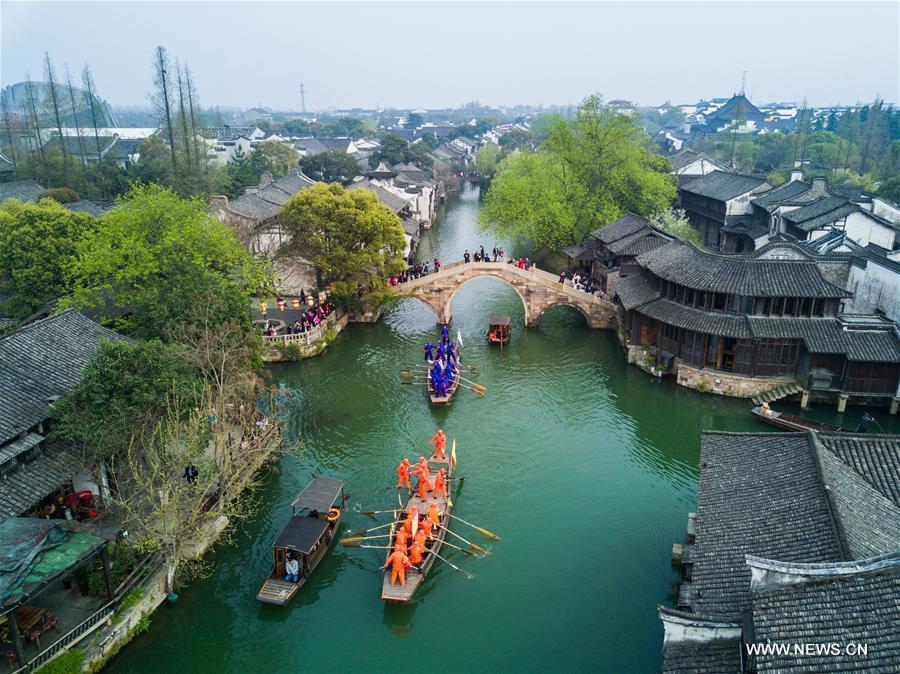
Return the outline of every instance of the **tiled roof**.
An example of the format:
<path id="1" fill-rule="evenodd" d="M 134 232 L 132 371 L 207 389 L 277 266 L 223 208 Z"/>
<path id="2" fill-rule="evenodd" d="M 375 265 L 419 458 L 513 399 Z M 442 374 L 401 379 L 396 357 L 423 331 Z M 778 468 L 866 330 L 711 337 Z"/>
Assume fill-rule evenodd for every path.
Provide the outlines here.
<path id="1" fill-rule="evenodd" d="M 681 190 L 720 201 L 727 201 L 751 192 L 766 184 L 765 178 L 756 177 L 716 170 L 689 183 L 681 188 Z"/>
<path id="2" fill-rule="evenodd" d="M 659 674 L 732 674 L 740 671 L 740 651 L 741 645 L 738 639 L 714 639 L 708 642 L 694 641 L 684 641 L 664 645 L 662 654 L 664 659 Z"/>
<path id="3" fill-rule="evenodd" d="M 850 361 L 866 362 L 893 363 L 900 362 L 900 341 L 893 330 L 868 330 L 846 329 L 839 319 L 832 318 L 784 318 L 747 316 L 751 334 L 759 338 L 800 338 L 811 353 L 832 354 L 845 354 Z"/>
<path id="4" fill-rule="evenodd" d="M 229 203 L 229 208 L 237 213 L 261 222 L 275 216 L 286 202 L 304 188 L 311 186 L 315 182 L 302 175 L 292 174 L 274 181 L 260 190 L 242 195 Z"/>
<path id="5" fill-rule="evenodd" d="M 783 213 L 783 218 L 797 225 L 811 219 L 817 219 L 824 215 L 829 213 L 842 206 L 846 206 L 850 203 L 847 199 L 837 196 L 825 196 L 814 201 L 800 208 Z"/>
<path id="6" fill-rule="evenodd" d="M 795 180 L 783 184 L 752 198 L 752 203 L 763 208 L 770 211 L 775 209 L 783 202 L 793 198 L 809 190 L 812 186 L 804 181 Z"/>
<path id="7" fill-rule="evenodd" d="M 14 198 L 24 202 L 36 202 L 40 194 L 44 191 L 44 187 L 32 180 L 18 180 L 20 181 L 0 182 L 0 202 L 10 198 Z"/>
<path id="8" fill-rule="evenodd" d="M 900 436 L 843 434 L 835 433 L 820 433 L 816 436 L 821 444 L 867 480 L 877 490 L 900 508 Z"/>
<path id="9" fill-rule="evenodd" d="M 846 291 L 827 281 L 816 264 L 810 261 L 757 259 L 752 256 L 731 254 L 725 255 L 701 251 L 692 245 L 677 240 L 639 256 L 637 262 L 663 278 L 690 288 L 757 297 L 797 297 L 842 298 L 850 296 Z"/>
<path id="10" fill-rule="evenodd" d="M 754 634 L 757 640 L 777 643 L 866 644 L 868 652 L 864 655 L 832 654 L 816 656 L 756 655 L 756 671 L 760 673 L 775 672 L 783 674 L 842 674 L 853 671 L 871 674 L 894 674 L 900 670 L 900 559 L 870 570 L 812 575 L 801 582 L 785 585 L 767 585 L 754 589 L 752 598 Z M 791 570 L 803 572 L 803 565 Z"/>
<path id="11" fill-rule="evenodd" d="M 629 237 L 625 237 L 607 245 L 608 249 L 615 254 L 621 256 L 629 256 L 634 257 L 653 250 L 670 242 L 673 238 L 653 229 L 649 229 L 644 232 L 639 232 Z"/>
<path id="12" fill-rule="evenodd" d="M 251 139 L 256 127 L 210 127 L 202 130 L 201 134 L 204 138 L 216 140 L 220 142 L 226 142 L 235 141 L 240 138 Z"/>
<path id="13" fill-rule="evenodd" d="M 0 520 L 20 515 L 31 509 L 50 493 L 69 481 L 82 466 L 80 459 L 56 441 L 45 442 L 42 452 L 31 461 L 20 465 L 9 474 L 0 478 Z"/>
<path id="14" fill-rule="evenodd" d="M 74 310 L 70 310 L 33 323 L 0 337 L 0 444 L 4 444 L 46 418 L 46 409 L 50 401 L 69 392 L 79 383 L 83 369 L 95 357 L 102 339 L 119 340 L 128 339 L 101 326 Z"/>
<path id="15" fill-rule="evenodd" d="M 679 304 L 668 299 L 658 299 L 642 305 L 636 309 L 639 313 L 664 323 L 682 328 L 713 335 L 738 338 L 748 338 L 752 336 L 743 315 L 720 312 L 712 312 Z"/>
<path id="16" fill-rule="evenodd" d="M 651 223 L 646 219 L 633 213 L 627 212 L 623 216 L 601 228 L 594 231 L 591 235 L 607 244 L 637 232 L 648 227 Z"/>
<path id="17" fill-rule="evenodd" d="M 620 271 L 613 279 L 611 274 L 612 284 L 612 288 L 618 297 L 624 309 L 629 311 L 639 306 L 659 298 L 659 294 L 651 288 L 641 274 L 637 273 L 633 273 L 623 276 Z"/>
<path id="18" fill-rule="evenodd" d="M 88 200 L 80 200 L 80 201 L 64 204 L 64 208 L 71 211 L 87 213 L 95 217 L 99 217 L 114 207 L 114 202 L 96 202 Z"/>
<path id="19" fill-rule="evenodd" d="M 817 562 L 842 560 L 842 550 L 837 538 L 824 489 L 818 477 L 818 468 L 806 433 L 741 433 L 703 432 L 701 441 L 700 474 L 691 591 L 692 610 L 696 613 L 721 619 L 739 620 L 742 612 L 750 606 L 750 573 L 743 556 L 750 554 L 792 562 Z"/>
<path id="20" fill-rule="evenodd" d="M 96 158 L 97 154 L 97 144 L 94 136 L 83 134 L 80 140 L 77 136 L 64 136 L 63 143 L 60 136 L 55 136 L 46 141 L 44 145 L 46 150 L 54 150 L 59 149 L 64 146 L 67 153 L 80 156 L 83 146 L 84 154 L 88 157 Z M 99 136 L 101 157 L 106 155 L 117 141 L 116 137 L 112 136 Z"/>
<path id="21" fill-rule="evenodd" d="M 365 189 L 374 192 L 378 198 L 379 202 L 388 207 L 393 213 L 399 213 L 405 209 L 410 207 L 410 203 L 406 200 L 379 186 L 373 184 L 366 180 L 362 180 L 353 183 L 346 189 Z"/>

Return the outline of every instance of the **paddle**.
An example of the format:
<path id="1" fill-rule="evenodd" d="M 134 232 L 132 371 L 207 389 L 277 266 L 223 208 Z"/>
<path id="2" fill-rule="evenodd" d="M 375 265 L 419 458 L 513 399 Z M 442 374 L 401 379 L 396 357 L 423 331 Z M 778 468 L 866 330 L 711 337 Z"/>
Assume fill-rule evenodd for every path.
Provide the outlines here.
<path id="1" fill-rule="evenodd" d="M 448 533 L 452 535 L 468 545 L 472 548 L 487 555 L 491 555 L 490 551 L 468 541 L 467 540 L 451 531 L 447 528 L 439 524 L 434 526 L 444 529 Z"/>
<path id="2" fill-rule="evenodd" d="M 455 570 L 467 576 L 468 579 L 473 579 L 471 578 L 475 577 L 470 574 L 433 551 L 428 551 L 433 554 L 439 559 L 443 561 L 450 566 Z"/>
<path id="3" fill-rule="evenodd" d="M 482 533 L 490 538 L 497 540 L 501 540 L 501 538 L 495 534 L 473 524 L 466 521 L 461 518 L 454 515 L 448 513 L 452 518 L 461 522 L 473 528 Z"/>
<path id="4" fill-rule="evenodd" d="M 368 511 L 363 511 L 358 514 L 365 515 L 372 515 L 388 513 L 396 513 L 398 509 L 394 509 L 390 510 Z M 398 494 L 399 497 L 399 491 Z M 401 506 L 402 508 L 402 503 Z"/>
<path id="5" fill-rule="evenodd" d="M 460 375 L 459 379 L 464 382 L 466 382 L 470 384 L 474 387 L 481 389 L 484 391 L 488 390 L 484 386 L 474 382 L 461 376 Z"/>
<path id="6" fill-rule="evenodd" d="M 461 376 L 459 376 L 460 381 L 469 383 L 473 387 L 482 391 L 482 392 L 486 392 L 486 387 Z M 421 374 L 400 374 L 402 379 L 414 380 L 418 378 Z"/>
<path id="7" fill-rule="evenodd" d="M 380 535 L 368 537 L 362 537 L 347 539 L 342 539 L 348 541 L 347 543 L 341 543 L 348 547 L 365 547 L 354 543 L 361 540 L 365 541 L 389 537 L 393 537 L 393 534 L 386 534 L 384 535 Z M 474 552 L 460 547 L 443 540 L 442 544 L 472 556 L 476 556 Z"/>
<path id="8" fill-rule="evenodd" d="M 369 533 L 369 532 L 385 528 L 386 527 L 391 526 L 395 523 L 392 520 L 392 522 L 375 527 L 365 530 L 353 533 L 354 536 L 363 536 Z"/>

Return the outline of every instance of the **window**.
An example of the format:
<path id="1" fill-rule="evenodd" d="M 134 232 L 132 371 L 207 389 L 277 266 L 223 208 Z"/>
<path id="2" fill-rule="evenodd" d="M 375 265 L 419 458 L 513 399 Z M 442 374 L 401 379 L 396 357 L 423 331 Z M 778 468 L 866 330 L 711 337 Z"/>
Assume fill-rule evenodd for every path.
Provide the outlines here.
<path id="1" fill-rule="evenodd" d="M 796 307 L 797 303 L 796 298 L 791 297 L 785 298 L 784 311 L 784 316 L 792 316 L 796 315 Z"/>
<path id="2" fill-rule="evenodd" d="M 803 298 L 800 302 L 800 308 L 798 312 L 800 316 L 809 317 L 812 315 L 812 308 L 813 300 L 809 298 Z"/>
<path id="3" fill-rule="evenodd" d="M 754 298 L 750 296 L 743 296 L 742 298 L 741 313 L 748 314 L 753 314 Z"/>
<path id="4" fill-rule="evenodd" d="M 716 310 L 725 311 L 728 299 L 728 295 L 721 293 L 714 293 L 713 308 Z"/>
<path id="5" fill-rule="evenodd" d="M 693 331 L 685 330 L 683 335 L 683 339 L 681 351 L 681 356 L 684 361 L 691 365 L 699 367 L 703 367 L 704 347 L 704 335 Z"/>
<path id="6" fill-rule="evenodd" d="M 776 297 L 771 299 L 770 306 L 770 315 L 775 316 L 779 316 L 783 315 L 784 298 Z"/>
<path id="7" fill-rule="evenodd" d="M 696 291 L 695 296 L 695 306 L 701 307 L 705 307 L 706 303 L 706 292 L 702 291 Z"/>
<path id="8" fill-rule="evenodd" d="M 799 357 L 799 343 L 795 340 L 760 340 L 757 345 L 756 365 L 754 374 L 761 376 L 777 376 L 793 374 L 796 370 Z"/>

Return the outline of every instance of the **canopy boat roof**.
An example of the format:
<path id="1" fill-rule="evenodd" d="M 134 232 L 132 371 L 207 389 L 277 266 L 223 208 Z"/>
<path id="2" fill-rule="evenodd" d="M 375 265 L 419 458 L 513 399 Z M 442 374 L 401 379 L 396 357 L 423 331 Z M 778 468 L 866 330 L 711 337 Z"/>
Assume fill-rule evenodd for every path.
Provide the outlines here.
<path id="1" fill-rule="evenodd" d="M 336 503 L 344 485 L 343 481 L 331 478 L 316 477 L 307 486 L 296 498 L 292 504 L 293 510 L 304 509 L 314 510 L 322 512 L 328 511 Z"/>
<path id="2" fill-rule="evenodd" d="M 489 319 L 489 325 L 494 326 L 508 326 L 510 323 L 510 317 L 507 315 L 499 314 L 497 315 L 491 315 Z"/>
<path id="3" fill-rule="evenodd" d="M 321 537 L 325 531 L 328 524 L 324 517 L 318 518 L 307 516 L 293 515 L 287 523 L 272 547 L 289 549 L 305 554 L 309 554 L 315 544 Z"/>

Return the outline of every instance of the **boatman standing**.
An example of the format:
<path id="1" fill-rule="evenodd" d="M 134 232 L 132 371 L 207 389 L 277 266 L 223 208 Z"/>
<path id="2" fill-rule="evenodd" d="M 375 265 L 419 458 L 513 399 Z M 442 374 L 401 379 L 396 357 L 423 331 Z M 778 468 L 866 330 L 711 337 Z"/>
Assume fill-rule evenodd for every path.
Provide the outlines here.
<path id="1" fill-rule="evenodd" d="M 446 460 L 445 449 L 446 441 L 446 437 L 442 429 L 438 429 L 437 431 L 429 442 L 434 445 L 434 449 L 432 459 L 435 459 L 439 457 L 440 460 Z"/>
<path id="2" fill-rule="evenodd" d="M 445 498 L 447 494 L 445 479 L 445 472 L 443 467 L 437 473 L 435 478 L 433 492 L 433 496 L 436 498 L 442 494 Z"/>
<path id="3" fill-rule="evenodd" d="M 398 479 L 397 488 L 399 489 L 406 485 L 408 490 L 411 490 L 409 478 L 410 463 L 407 458 L 403 458 L 397 467 L 396 471 L 398 475 Z"/>
<path id="4" fill-rule="evenodd" d="M 429 363 L 433 362 L 433 351 L 436 346 L 429 342 L 424 345 L 424 349 L 425 361 Z"/>
<path id="5" fill-rule="evenodd" d="M 405 571 L 410 562 L 406 554 L 397 550 L 395 550 L 388 558 L 381 570 L 386 570 L 388 566 L 392 566 L 391 586 L 395 584 L 399 578 L 400 585 L 405 586 Z"/>
<path id="6" fill-rule="evenodd" d="M 450 336 L 449 328 L 446 324 L 442 326 L 441 333 L 442 338 L 449 340 L 449 334 Z"/>

